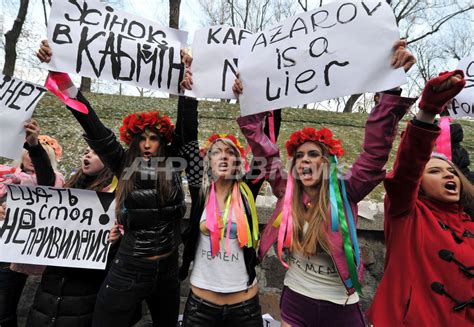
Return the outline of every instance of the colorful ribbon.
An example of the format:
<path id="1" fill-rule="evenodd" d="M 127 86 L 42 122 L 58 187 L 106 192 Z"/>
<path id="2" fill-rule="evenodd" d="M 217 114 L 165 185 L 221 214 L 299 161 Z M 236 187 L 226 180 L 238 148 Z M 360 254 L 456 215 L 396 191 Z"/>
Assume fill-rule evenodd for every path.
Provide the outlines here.
<path id="1" fill-rule="evenodd" d="M 438 152 L 444 154 L 451 162 L 452 158 L 451 137 L 450 127 L 451 119 L 450 117 L 441 117 L 440 119 L 439 126 L 441 130 L 441 132 L 436 141 L 436 152 Z"/>
<path id="2" fill-rule="evenodd" d="M 283 247 L 290 248 L 292 243 L 293 225 L 292 209 L 293 187 L 293 174 L 291 169 L 288 176 L 285 194 L 281 221 L 279 229 L 278 237 L 277 250 L 280 260 L 285 268 L 288 268 L 288 264 L 284 261 L 282 257 Z"/>
<path id="3" fill-rule="evenodd" d="M 358 279 L 358 275 L 356 265 L 356 260 L 354 257 L 353 245 L 349 233 L 349 229 L 347 223 L 344 207 L 342 203 L 342 198 L 339 186 L 334 187 L 337 204 L 337 213 L 341 230 L 342 237 L 343 241 L 343 246 L 350 277 L 352 282 L 353 286 L 359 294 L 362 294 L 361 290 L 361 286 Z M 330 164 L 332 181 L 339 184 L 338 182 L 337 169 L 337 158 L 333 155 L 331 155 Z M 346 208 L 347 212 L 351 211 L 350 206 Z M 354 242 L 357 243 L 357 239 L 358 238 L 354 237 Z M 346 188 L 343 186 L 344 190 Z"/>
<path id="4" fill-rule="evenodd" d="M 214 182 L 212 182 L 208 202 L 206 206 L 206 226 L 210 232 L 211 246 L 211 253 L 213 257 L 216 255 L 219 250 L 220 231 L 220 227 L 221 223 L 219 221 L 220 217 L 219 217 L 217 200 L 215 192 L 215 187 Z"/>
<path id="5" fill-rule="evenodd" d="M 250 189 L 247 184 L 242 182 L 239 185 L 240 190 L 246 199 L 249 206 L 250 212 L 252 216 L 252 229 L 253 233 L 252 238 L 253 241 L 250 245 L 250 239 L 249 241 L 249 245 L 247 246 L 252 247 L 250 246 L 256 247 L 258 239 L 259 239 L 259 233 L 258 218 L 257 211 L 254 198 L 252 193 Z"/>
<path id="6" fill-rule="evenodd" d="M 274 119 L 275 119 L 274 114 L 274 110 L 270 111 L 268 118 L 269 130 L 269 136 L 272 143 L 275 144 L 276 142 L 275 126 Z"/>
<path id="7" fill-rule="evenodd" d="M 45 87 L 65 104 L 73 109 L 85 114 L 89 113 L 87 106 L 81 102 L 77 100 L 71 99 L 64 91 L 64 86 L 69 85 L 73 85 L 73 84 L 70 78 L 67 73 L 54 72 L 50 72 L 47 79 L 45 83 Z"/>
<path id="8" fill-rule="evenodd" d="M 227 197 L 225 210 L 222 219 L 220 216 L 220 211 L 218 207 L 214 182 L 213 182 L 206 207 L 206 226 L 210 232 L 211 244 L 211 250 L 212 256 L 216 255 L 220 247 L 220 241 L 224 241 L 226 254 L 230 255 L 230 234 L 234 216 L 236 227 L 238 240 L 241 247 L 256 247 L 259 233 L 258 224 L 258 217 L 254 199 L 250 190 L 245 183 L 234 183 L 232 193 Z M 250 227 L 242 198 L 242 194 L 246 200 L 252 217 L 252 231 Z"/>

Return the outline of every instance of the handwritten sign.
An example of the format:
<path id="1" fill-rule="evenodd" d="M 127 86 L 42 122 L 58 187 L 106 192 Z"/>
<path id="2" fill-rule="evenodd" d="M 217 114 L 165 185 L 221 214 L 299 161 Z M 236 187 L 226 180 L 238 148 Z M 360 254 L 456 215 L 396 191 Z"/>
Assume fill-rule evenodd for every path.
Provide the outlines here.
<path id="1" fill-rule="evenodd" d="M 238 60 L 241 43 L 252 33 L 246 30 L 238 28 L 226 26 L 213 26 L 201 29 L 195 32 L 193 43 L 193 62 L 192 66 L 193 76 L 193 89 L 190 91 L 186 91 L 186 95 L 196 97 L 230 99 L 236 98 L 231 90 L 238 71 Z"/>
<path id="2" fill-rule="evenodd" d="M 180 54 L 181 44 L 186 44 L 187 32 L 160 26 L 149 20 L 116 10 L 110 6 L 91 0 L 70 0 L 68 1 L 54 1 L 51 10 L 48 26 L 48 38 L 53 54 L 49 69 L 57 71 L 79 74 L 86 77 L 99 78 L 162 91 L 174 94 L 179 94 L 179 82 L 184 74 L 184 68 L 181 63 Z"/>
<path id="3" fill-rule="evenodd" d="M 25 139 L 25 131 L 23 126 L 25 121 L 30 119 L 37 104 L 46 91 L 44 87 L 25 81 L 0 74 L 0 128 L 1 132 L 0 145 L 0 156 L 17 160 L 21 159 L 22 150 Z"/>
<path id="4" fill-rule="evenodd" d="M 22 263 L 100 269 L 105 269 L 108 248 L 108 239 L 109 231 L 115 220 L 114 194 L 75 189 L 59 189 L 50 187 L 30 186 L 7 184 L 7 208 L 4 221 L 0 223 L 0 261 Z"/>
<path id="5" fill-rule="evenodd" d="M 239 64 L 244 91 L 240 99 L 242 116 L 269 110 L 267 108 L 279 108 L 304 104 L 357 93 L 385 90 L 406 83 L 406 78 L 403 69 L 393 70 L 390 65 L 393 44 L 399 39 L 398 29 L 390 6 L 384 1 L 356 1 L 334 2 L 314 10 L 290 18 L 262 32 L 253 34 L 243 43 Z"/>
<path id="6" fill-rule="evenodd" d="M 452 100 L 451 104 L 448 108 L 449 113 L 451 117 L 474 117 L 474 55 L 463 58 L 459 63 L 458 68 L 463 70 L 465 74 L 466 84 L 463 90 Z"/>

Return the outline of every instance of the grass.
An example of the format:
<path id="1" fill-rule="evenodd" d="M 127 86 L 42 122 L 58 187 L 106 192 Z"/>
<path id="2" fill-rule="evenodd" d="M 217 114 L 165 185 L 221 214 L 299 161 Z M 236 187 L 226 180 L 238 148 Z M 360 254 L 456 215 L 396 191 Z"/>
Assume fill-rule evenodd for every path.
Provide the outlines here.
<path id="1" fill-rule="evenodd" d="M 353 113 L 349 114 L 306 109 L 284 109 L 281 132 L 278 142 L 279 147 L 284 150 L 284 143 L 293 131 L 308 126 L 319 128 L 324 126 L 331 129 L 336 138 L 342 139 L 345 150 L 345 154 L 341 161 L 341 166 L 346 169 L 357 157 L 360 152 L 363 139 L 365 122 L 367 118 L 366 114 Z M 80 166 L 80 157 L 86 145 L 82 138 L 82 130 L 80 126 L 60 101 L 48 93 L 40 102 L 33 117 L 39 122 L 42 132 L 58 139 L 63 147 L 63 158 L 60 163 L 60 170 L 67 176 Z M 176 118 L 177 99 L 165 99 L 99 94 L 90 93 L 86 95 L 105 125 L 117 133 L 123 117 L 129 113 L 157 109 L 173 118 Z M 237 105 L 219 102 L 202 101 L 199 105 L 199 139 L 202 144 L 213 133 L 234 133 L 243 141 L 241 134 L 235 121 L 239 114 L 239 109 Z M 462 120 L 464 132 L 464 140 L 463 145 L 470 153 L 474 151 L 474 122 Z M 380 201 L 383 197 L 383 189 L 380 184 L 368 197 L 373 200 Z M 408 114 L 400 124 L 399 133 L 410 117 Z M 395 152 L 393 149 L 387 167 L 391 168 Z M 394 150 L 398 146 L 399 136 L 394 143 Z"/>

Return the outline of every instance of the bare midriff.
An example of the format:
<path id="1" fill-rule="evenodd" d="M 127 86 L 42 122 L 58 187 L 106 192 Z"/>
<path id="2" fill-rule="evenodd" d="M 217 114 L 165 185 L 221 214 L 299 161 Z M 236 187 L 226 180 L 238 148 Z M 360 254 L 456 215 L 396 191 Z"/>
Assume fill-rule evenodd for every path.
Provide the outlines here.
<path id="1" fill-rule="evenodd" d="M 244 301 L 249 300 L 256 296 L 258 292 L 258 285 L 256 284 L 246 290 L 230 293 L 221 293 L 203 289 L 191 285 L 191 289 L 194 294 L 202 299 L 217 305 L 229 305 L 239 303 Z"/>

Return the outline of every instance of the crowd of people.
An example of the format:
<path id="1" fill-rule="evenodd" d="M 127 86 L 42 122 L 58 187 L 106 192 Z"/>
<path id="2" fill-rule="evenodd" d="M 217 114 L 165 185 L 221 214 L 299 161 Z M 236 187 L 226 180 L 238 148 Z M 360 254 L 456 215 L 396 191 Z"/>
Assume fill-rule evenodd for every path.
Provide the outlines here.
<path id="1" fill-rule="evenodd" d="M 116 222 L 109 235 L 111 246 L 105 270 L 3 263 L 0 270 L 0 326 L 17 326 L 16 309 L 27 275 L 43 274 L 27 319 L 26 326 L 131 326 L 140 320 L 143 300 L 147 304 L 154 326 L 177 326 L 181 283 L 189 276 L 190 290 L 184 310 L 182 326 L 263 326 L 256 268 L 274 244 L 281 264 L 287 268 L 280 303 L 282 326 L 474 326 L 474 222 L 469 213 L 473 212 L 473 185 L 458 167 L 442 153 L 434 151 L 440 131 L 435 118 L 445 110 L 446 104 L 465 86 L 464 73 L 458 70 L 443 73 L 427 82 L 422 94 L 417 115 L 408 124 L 402 135 L 392 172 L 386 173 L 385 168 L 401 120 L 417 99 L 401 97 L 401 88 L 378 92 L 376 104 L 368 116 L 362 152 L 345 174 L 339 174 L 338 161 L 344 154 L 345 140 L 341 140 L 328 129 L 307 127 L 293 132 L 285 144 L 289 165 L 285 171 L 276 142 L 281 122 L 280 112 L 272 112 L 271 132 L 268 112 L 238 118 L 237 123 L 251 150 L 253 157 L 249 166 L 243 144 L 233 134 L 212 134 L 199 149 L 198 130 L 198 100 L 179 96 L 176 124 L 158 111 L 138 112 L 125 117 L 119 131 L 121 144 L 113 132 L 103 124 L 83 94 L 74 87 L 66 73 L 58 73 L 69 96 L 88 107 L 87 114 L 68 108 L 84 131 L 83 137 L 88 144 L 76 173 L 66 180 L 57 170 L 57 161 L 62 151 L 57 139 L 39 135 L 39 125 L 33 120 L 25 123 L 26 139 L 22 163 L 5 175 L 4 182 L 115 192 Z M 356 234 L 357 205 L 382 181 L 385 188 L 385 271 L 371 306 L 364 314 L 360 307 L 363 264 Z M 278 200 L 268 223 L 260 234 L 256 205 L 260 187 L 266 179 Z M 403 40 L 394 43 L 391 66 L 408 71 L 416 61 Z M 180 223 L 186 212 L 181 177 L 183 172 L 187 177 L 192 202 L 188 228 L 182 232 Z M 192 59 L 186 51 L 181 51 L 185 73 L 180 88 L 192 90 Z M 37 55 L 42 62 L 49 62 L 53 55 L 47 41 L 43 41 Z M 238 76 L 232 88 L 237 97 L 246 91 Z M 0 219 L 4 219 L 6 206 L 4 202 L 0 209 Z M 182 261 L 177 248 L 182 242 L 184 246 Z M 4 201 L 6 189 L 2 187 L 0 196 Z M 305 269 L 308 265 L 322 268 L 318 270 Z"/>

